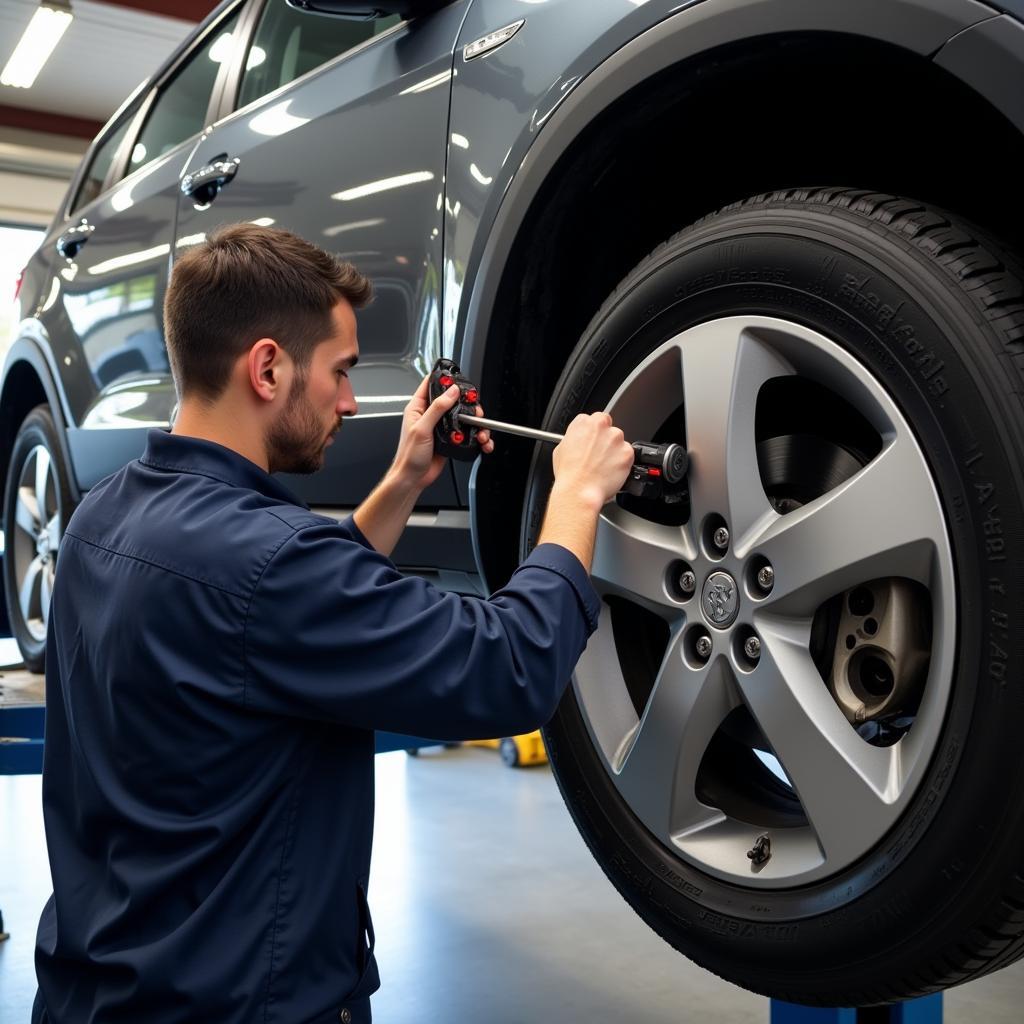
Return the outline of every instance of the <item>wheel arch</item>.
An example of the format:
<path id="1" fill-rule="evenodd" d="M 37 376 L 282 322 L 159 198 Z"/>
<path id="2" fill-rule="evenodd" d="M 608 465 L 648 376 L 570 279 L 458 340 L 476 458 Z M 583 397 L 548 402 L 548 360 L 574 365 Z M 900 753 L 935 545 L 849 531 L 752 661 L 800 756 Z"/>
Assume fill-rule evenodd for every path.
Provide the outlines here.
<path id="1" fill-rule="evenodd" d="M 22 338 L 11 347 L 0 391 L 0 480 L 6 482 L 11 454 L 20 425 L 31 410 L 41 404 L 48 404 L 56 425 L 62 456 L 68 469 L 68 477 L 73 499 L 77 503 L 81 497 L 67 440 L 65 408 L 44 356 L 38 345 L 29 338 Z"/>
<path id="2" fill-rule="evenodd" d="M 731 202 L 785 186 L 836 184 L 906 194 L 944 206 L 978 222 L 1019 251 L 1024 233 L 1024 214 L 1000 209 L 990 166 L 973 168 L 970 154 L 984 138 L 988 149 L 1006 153 L 1005 167 L 1019 166 L 1024 140 L 1012 111 L 963 77 L 964 68 L 977 66 L 976 50 L 994 35 L 979 31 L 1003 18 L 977 2 L 922 5 L 911 0 L 865 5 L 855 13 L 829 0 L 808 11 L 805 4 L 766 0 L 726 3 L 710 0 L 671 17 L 623 47 L 579 84 L 551 116 L 506 187 L 479 256 L 468 268 L 455 337 L 465 340 L 456 355 L 466 373 L 480 382 L 491 416 L 539 425 L 562 366 L 588 322 L 625 273 L 673 231 Z M 482 465 L 471 481 L 471 519 L 481 573 L 493 590 L 517 565 L 518 515 L 527 472 L 529 446 L 512 440 Z M 978 35 L 969 58 L 938 64 L 950 27 L 955 38 Z M 870 107 L 890 94 L 902 97 L 899 117 Z M 794 110 L 809 71 L 826 75 Z M 945 183 L 933 183 L 936 158 L 953 165 Z M 742 162 L 749 132 L 763 144 Z M 771 36 L 758 35 L 759 19 L 774 16 Z M 678 169 L 678 187 L 669 189 L 666 165 Z M 746 17 L 746 32 L 736 32 L 739 17 Z M 590 262 L 597 244 L 603 258 Z M 522 358 L 526 344 L 535 358 Z"/>

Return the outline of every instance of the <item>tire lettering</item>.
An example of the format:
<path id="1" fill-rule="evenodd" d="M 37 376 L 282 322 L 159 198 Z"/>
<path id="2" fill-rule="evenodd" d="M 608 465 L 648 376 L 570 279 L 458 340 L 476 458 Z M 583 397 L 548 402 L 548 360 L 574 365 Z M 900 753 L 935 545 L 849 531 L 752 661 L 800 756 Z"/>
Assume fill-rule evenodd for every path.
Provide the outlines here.
<path id="1" fill-rule="evenodd" d="M 762 938 L 787 941 L 793 941 L 798 935 L 798 925 L 774 925 L 749 922 L 726 917 L 702 909 L 697 912 L 697 916 L 709 930 L 717 934 L 745 938 Z"/>
<path id="2" fill-rule="evenodd" d="M 666 865 L 660 863 L 656 865 L 656 870 L 663 880 L 667 882 L 678 890 L 688 895 L 695 897 L 699 897 L 704 893 L 702 889 L 692 884 L 672 870 Z"/>

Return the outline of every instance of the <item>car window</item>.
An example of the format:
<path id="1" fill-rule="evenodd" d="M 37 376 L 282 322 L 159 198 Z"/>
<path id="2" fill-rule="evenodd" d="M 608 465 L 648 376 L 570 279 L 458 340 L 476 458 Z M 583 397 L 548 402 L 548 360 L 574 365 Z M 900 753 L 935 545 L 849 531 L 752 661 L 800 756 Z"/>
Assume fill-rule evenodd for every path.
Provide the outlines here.
<path id="1" fill-rule="evenodd" d="M 244 106 L 303 75 L 325 62 L 359 45 L 396 24 L 402 19 L 397 15 L 366 21 L 312 14 L 296 10 L 285 3 L 269 0 L 264 8 L 247 56 L 237 106 Z"/>
<path id="2" fill-rule="evenodd" d="M 124 118 L 119 126 L 96 149 L 70 209 L 72 213 L 96 198 L 100 193 L 112 162 L 124 138 L 133 119 L 132 114 Z"/>
<path id="3" fill-rule="evenodd" d="M 205 125 L 209 101 L 221 64 L 231 57 L 233 36 L 239 17 L 240 8 L 210 33 L 202 45 L 161 89 L 149 113 L 129 159 L 129 172 L 162 155 L 187 139 L 201 132 Z"/>

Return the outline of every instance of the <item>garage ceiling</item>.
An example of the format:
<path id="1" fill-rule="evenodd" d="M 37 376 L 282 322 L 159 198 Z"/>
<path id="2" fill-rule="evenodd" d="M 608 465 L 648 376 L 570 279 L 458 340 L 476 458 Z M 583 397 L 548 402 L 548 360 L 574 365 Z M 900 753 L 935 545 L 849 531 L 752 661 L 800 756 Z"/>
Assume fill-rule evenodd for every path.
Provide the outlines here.
<path id="1" fill-rule="evenodd" d="M 154 0 L 99 2 L 92 0 L 71 0 L 75 19 L 30 90 L 0 85 L 0 125 L 16 123 L 16 127 L 92 136 L 87 126 L 69 133 L 67 124 L 47 128 L 47 114 L 68 116 L 102 125 L 142 80 L 151 75 L 203 16 L 216 5 L 212 0 L 173 3 Z M 0 0 L 0 68 L 6 63 L 38 6 L 38 0 Z M 3 116 L 2 107 L 23 109 L 41 115 L 26 124 L 16 115 Z M 173 10 L 179 16 L 169 17 L 165 12 Z"/>

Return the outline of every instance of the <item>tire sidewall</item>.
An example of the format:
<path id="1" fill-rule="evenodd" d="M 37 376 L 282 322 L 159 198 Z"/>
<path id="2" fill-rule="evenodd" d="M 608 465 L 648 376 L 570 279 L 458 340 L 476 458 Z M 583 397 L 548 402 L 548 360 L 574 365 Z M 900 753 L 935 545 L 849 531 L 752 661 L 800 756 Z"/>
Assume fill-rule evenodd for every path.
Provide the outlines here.
<path id="1" fill-rule="evenodd" d="M 896 827 L 865 858 L 823 883 L 787 891 L 750 890 L 719 881 L 670 853 L 625 808 L 592 747 L 571 687 L 545 733 L 553 767 L 574 818 L 606 873 L 655 930 L 714 970 L 733 960 L 739 939 L 771 969 L 792 968 L 793 942 L 799 945 L 804 969 L 835 962 L 838 949 L 869 948 L 893 924 L 957 917 L 947 909 L 973 887 L 972 899 L 996 898 L 977 881 L 984 865 L 994 885 L 1002 873 L 991 864 L 1012 844 L 996 839 L 992 822 L 1011 820 L 1019 837 L 1021 817 L 1010 779 L 1020 779 L 1018 731 L 1023 723 L 1019 686 L 1011 673 L 1021 654 L 1011 630 L 1024 595 L 1010 568 L 1024 555 L 1019 519 L 1022 489 L 1019 469 L 1009 454 L 1022 452 L 1020 417 L 995 354 L 1000 342 L 953 276 L 896 232 L 866 231 L 863 218 L 832 209 L 766 205 L 711 217 L 664 246 L 627 278 L 586 331 L 555 389 L 544 427 L 562 431 L 576 413 L 603 408 L 626 375 L 655 348 L 684 329 L 717 317 L 751 314 L 781 317 L 820 331 L 858 358 L 894 399 L 913 430 L 932 471 L 946 517 L 956 573 L 958 634 L 953 687 L 944 727 L 925 778 Z M 551 479 L 550 458 L 537 451 L 524 513 L 524 549 L 536 542 Z"/>
<path id="2" fill-rule="evenodd" d="M 55 472 L 62 528 L 62 532 L 70 517 L 73 505 L 67 470 L 62 456 L 55 423 L 48 405 L 41 405 L 32 410 L 21 424 L 12 449 L 4 495 L 4 524 L 13 524 L 18 482 L 25 460 L 31 450 L 40 444 L 48 450 Z M 44 671 L 46 639 L 36 640 L 29 631 L 21 612 L 13 553 L 8 543 L 3 565 L 4 591 L 11 630 L 18 643 L 26 669 L 36 672 Z"/>

